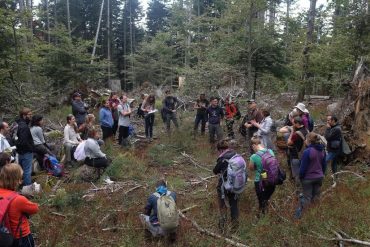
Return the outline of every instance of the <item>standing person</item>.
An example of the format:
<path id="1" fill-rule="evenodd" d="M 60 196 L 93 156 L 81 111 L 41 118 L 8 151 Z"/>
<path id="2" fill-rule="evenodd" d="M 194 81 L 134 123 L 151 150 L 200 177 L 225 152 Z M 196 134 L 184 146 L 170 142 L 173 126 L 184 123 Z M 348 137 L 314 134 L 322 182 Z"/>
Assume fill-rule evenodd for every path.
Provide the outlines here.
<path id="1" fill-rule="evenodd" d="M 214 144 L 215 140 L 215 134 L 217 137 L 217 141 L 221 141 L 223 137 L 223 132 L 221 126 L 221 122 L 224 117 L 224 113 L 222 108 L 218 105 L 218 99 L 212 96 L 210 100 L 211 104 L 207 109 L 207 114 L 209 125 L 208 124 L 209 134 L 209 142 Z"/>
<path id="2" fill-rule="evenodd" d="M 99 113 L 99 118 L 100 124 L 102 131 L 103 137 L 102 137 L 104 141 L 108 138 L 112 137 L 113 135 L 113 130 L 114 120 L 112 114 L 112 112 L 109 105 L 110 105 L 109 100 L 103 100 L 102 105 L 103 105 L 100 110 Z"/>
<path id="3" fill-rule="evenodd" d="M 166 196 L 169 200 L 173 200 L 171 204 L 176 204 L 176 193 L 168 190 L 166 181 L 160 179 L 156 184 L 156 191 L 149 196 L 144 210 L 144 214 L 140 214 L 140 219 L 143 224 L 145 228 L 145 232 L 146 236 L 169 236 L 171 241 L 176 241 L 176 233 L 177 227 L 172 229 L 167 230 L 162 227 L 159 218 L 158 210 L 158 205 L 159 205 L 158 201 L 161 197 Z"/>
<path id="4" fill-rule="evenodd" d="M 224 231 L 225 224 L 227 223 L 227 204 L 229 205 L 231 217 L 232 231 L 234 231 L 238 229 L 239 222 L 238 221 L 239 214 L 238 203 L 239 199 L 239 195 L 226 190 L 224 186 L 224 181 L 226 181 L 228 176 L 227 170 L 228 172 L 229 160 L 233 157 L 237 155 L 235 151 L 229 148 L 229 144 L 227 140 L 223 140 L 218 142 L 217 147 L 219 154 L 216 165 L 213 170 L 214 174 L 219 174 L 219 179 L 217 187 L 217 191 L 219 207 L 221 216 L 219 222 L 220 231 Z M 243 163 L 245 169 L 246 164 L 243 158 L 241 156 L 237 157 L 239 163 L 240 162 Z"/>
<path id="5" fill-rule="evenodd" d="M 32 171 L 33 149 L 34 145 L 32 135 L 30 131 L 29 124 L 32 117 L 32 113 L 31 109 L 27 108 L 23 108 L 19 114 L 19 119 L 16 121 L 18 125 L 17 135 L 18 139 L 16 142 L 17 153 L 19 154 L 19 163 L 23 170 L 23 185 L 28 186 L 32 184 L 31 175 Z"/>
<path id="6" fill-rule="evenodd" d="M 225 100 L 225 106 L 224 104 L 225 110 L 225 118 L 228 135 L 229 138 L 234 139 L 235 137 L 233 129 L 234 122 L 234 118 L 236 115 L 238 111 L 238 110 L 234 102 L 227 97 Z"/>
<path id="7" fill-rule="evenodd" d="M 295 111 L 297 115 L 301 117 L 302 121 L 302 122 L 305 127 L 309 132 L 313 130 L 314 126 L 313 126 L 314 124 L 310 116 L 309 112 L 306 108 L 306 107 L 303 103 L 299 103 L 295 106 L 293 111 Z"/>
<path id="8" fill-rule="evenodd" d="M 33 140 L 34 147 L 34 151 L 37 155 L 37 159 L 40 165 L 44 164 L 43 163 L 43 159 L 46 154 L 53 156 L 55 156 L 54 155 L 47 144 L 45 140 L 45 139 L 42 127 L 43 125 L 43 116 L 39 115 L 36 115 L 32 117 L 31 123 L 31 127 L 30 129 Z"/>
<path id="9" fill-rule="evenodd" d="M 209 105 L 209 102 L 206 98 L 205 94 L 203 93 L 201 93 L 199 98 L 194 105 L 194 109 L 197 111 L 195 119 L 194 128 L 194 135 L 196 135 L 196 133 L 198 130 L 199 123 L 201 123 L 201 134 L 204 135 L 205 131 L 206 122 L 208 121 L 207 116 L 207 109 Z"/>
<path id="10" fill-rule="evenodd" d="M 315 132 L 311 132 L 307 134 L 306 141 L 307 148 L 303 152 L 299 173 L 300 180 L 302 185 L 303 193 L 300 197 L 300 205 L 297 209 L 295 214 L 296 218 L 301 218 L 302 210 L 309 204 L 315 201 L 319 198 L 320 194 L 320 189 L 322 185 L 323 179 L 326 169 L 326 156 L 325 149 L 324 145 L 320 144 L 321 139 Z"/>
<path id="11" fill-rule="evenodd" d="M 64 140 L 65 154 L 66 160 L 65 158 L 65 163 L 69 163 L 73 160 L 72 159 L 75 149 L 82 140 L 78 132 L 76 121 L 75 117 L 71 114 L 69 114 L 66 119 L 67 123 L 64 129 Z"/>
<path id="12" fill-rule="evenodd" d="M 111 92 L 109 100 L 109 106 L 112 112 L 113 120 L 113 124 L 112 131 L 114 138 L 116 135 L 116 133 L 118 128 L 118 124 L 119 116 L 118 109 L 117 109 L 120 102 L 117 92 Z"/>
<path id="13" fill-rule="evenodd" d="M 308 131 L 303 124 L 302 118 L 298 116 L 293 119 L 293 127 L 290 133 L 290 135 L 287 142 L 288 148 L 288 158 L 290 166 L 291 177 L 295 179 L 296 183 L 299 187 L 300 183 L 299 178 L 299 171 L 301 155 L 305 141 L 306 136 L 308 132 Z"/>
<path id="14" fill-rule="evenodd" d="M 128 136 L 129 138 L 129 136 L 130 116 L 132 112 L 128 102 L 126 97 L 128 96 L 125 95 L 121 96 L 121 102 L 118 107 L 119 117 L 119 123 L 118 121 L 119 128 L 119 138 L 118 142 L 120 146 L 121 145 L 125 147 L 129 145 Z"/>
<path id="15" fill-rule="evenodd" d="M 106 168 L 111 162 L 111 160 L 107 158 L 105 154 L 101 151 L 100 146 L 98 142 L 99 138 L 99 135 L 95 128 L 91 128 L 88 132 L 88 138 L 85 143 L 84 149 L 86 157 L 84 163 L 89 166 L 101 168 Z"/>
<path id="16" fill-rule="evenodd" d="M 259 212 L 257 216 L 258 218 L 266 213 L 268 205 L 268 202 L 275 190 L 275 185 L 262 186 L 262 174 L 267 172 L 263 170 L 262 157 L 265 152 L 269 152 L 274 157 L 274 152 L 270 149 L 265 148 L 262 143 L 260 138 L 256 137 L 252 137 L 251 142 L 254 153 L 251 155 L 249 164 L 248 166 L 251 171 L 255 170 L 255 181 L 254 179 L 255 189 L 259 205 Z"/>
<path id="17" fill-rule="evenodd" d="M 22 168 L 17 164 L 13 163 L 9 163 L 2 167 L 0 171 L 0 197 L 10 201 L 7 215 L 9 223 L 9 229 L 14 238 L 13 245 L 11 246 L 28 247 L 34 247 L 35 245 L 33 237 L 30 228 L 28 217 L 31 215 L 36 214 L 39 210 L 38 204 L 34 203 L 30 201 L 24 196 L 20 195 L 16 192 L 18 187 L 22 183 L 22 179 L 23 173 Z M 4 245 L 4 242 L 0 243 Z"/>
<path id="18" fill-rule="evenodd" d="M 75 92 L 72 97 L 73 98 L 72 103 L 72 114 L 75 116 L 77 125 L 78 127 L 85 122 L 85 119 L 87 115 L 87 108 L 86 104 L 82 101 L 81 95 L 79 92 Z"/>
<path id="19" fill-rule="evenodd" d="M 247 128 L 247 136 L 246 134 L 247 142 L 248 147 L 249 145 L 249 150 L 252 155 L 253 151 L 251 143 L 251 139 L 258 130 L 258 128 L 253 125 L 252 125 L 251 121 L 254 120 L 255 120 L 256 123 L 260 123 L 262 121 L 263 117 L 262 113 L 257 109 L 257 105 L 255 100 L 253 99 L 251 99 L 247 101 L 248 105 L 248 111 L 245 117 L 244 118 L 243 122 L 245 122 L 244 126 Z"/>
<path id="20" fill-rule="evenodd" d="M 273 121 L 271 117 L 270 116 L 270 112 L 266 109 L 264 109 L 261 111 L 264 118 L 261 122 L 262 123 L 257 123 L 254 119 L 250 121 L 252 125 L 258 128 L 257 135 L 261 140 L 263 146 L 267 148 L 267 149 L 271 149 L 273 150 L 275 149 L 274 145 L 272 141 L 272 134 L 271 129 L 273 125 Z"/>
<path id="21" fill-rule="evenodd" d="M 94 127 L 95 122 L 96 118 L 95 118 L 94 114 L 88 114 L 85 119 L 85 121 L 84 123 L 79 125 L 78 128 L 78 133 L 79 133 L 82 140 L 86 140 L 87 138 L 87 134 L 89 129 Z M 77 122 L 77 119 L 76 120 Z"/>
<path id="22" fill-rule="evenodd" d="M 155 110 L 155 98 L 154 94 L 150 94 L 143 102 L 141 105 L 141 109 L 144 113 L 145 127 L 145 134 L 147 139 L 151 142 L 153 139 L 153 129 L 155 116 L 153 111 Z"/>
<path id="23" fill-rule="evenodd" d="M 11 147 L 6 137 L 10 129 L 8 123 L 4 122 L 0 122 L 0 153 L 7 151 L 11 152 Z"/>
<path id="24" fill-rule="evenodd" d="M 142 118 L 146 117 L 145 116 L 145 112 L 142 110 L 142 106 L 143 104 L 146 100 L 149 95 L 145 93 L 142 93 L 140 99 L 141 97 L 141 101 L 138 107 L 137 111 L 137 115 Z"/>
<path id="25" fill-rule="evenodd" d="M 337 158 L 341 151 L 342 143 L 342 132 L 336 116 L 329 116 L 331 115 L 327 116 L 327 128 L 325 132 L 325 137 L 327 141 L 327 148 L 328 154 L 326 157 L 326 161 L 329 162 L 331 161 L 331 166 L 332 172 L 334 175 L 337 171 Z"/>
<path id="26" fill-rule="evenodd" d="M 165 92 L 166 96 L 164 100 L 163 101 L 163 112 L 166 123 L 166 128 L 168 133 L 170 133 L 170 123 L 172 119 L 172 121 L 176 128 L 178 128 L 178 124 L 177 119 L 176 109 L 178 102 L 177 98 L 171 94 L 171 90 L 169 89 L 168 88 Z"/>

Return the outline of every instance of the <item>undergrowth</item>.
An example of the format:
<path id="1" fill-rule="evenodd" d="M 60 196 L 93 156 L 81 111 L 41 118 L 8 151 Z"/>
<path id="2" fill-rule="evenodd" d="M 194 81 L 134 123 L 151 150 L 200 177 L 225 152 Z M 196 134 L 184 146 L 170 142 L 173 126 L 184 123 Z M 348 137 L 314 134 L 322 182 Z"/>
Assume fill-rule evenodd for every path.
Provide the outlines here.
<path id="1" fill-rule="evenodd" d="M 54 193 L 50 190 L 56 183 L 56 179 L 41 179 L 46 195 L 37 199 L 41 206 L 40 213 L 32 218 L 32 228 L 38 245 L 46 246 L 169 246 L 164 239 L 145 240 L 142 226 L 138 217 L 143 211 L 147 196 L 154 191 L 155 182 L 159 179 L 166 178 L 170 189 L 177 192 L 179 209 L 196 206 L 186 214 L 204 228 L 219 234 L 218 225 L 219 214 L 216 193 L 217 178 L 209 179 L 209 183 L 200 183 L 193 185 L 189 182 L 213 175 L 208 169 L 212 169 L 218 154 L 208 143 L 208 136 L 192 136 L 192 113 L 182 115 L 180 128 L 168 136 L 162 129 L 162 123 L 157 114 L 155 134 L 158 138 L 152 143 L 141 144 L 136 150 L 122 150 L 108 141 L 104 150 L 113 160 L 111 166 L 107 168 L 103 177 L 108 176 L 113 180 L 122 182 L 134 180 L 142 186 L 126 194 L 129 188 L 113 193 L 106 191 L 99 191 L 92 197 L 84 197 L 88 189 L 102 186 L 102 181 L 98 181 L 93 184 L 67 180 L 62 184 L 59 192 Z M 296 220 L 293 216 L 297 203 L 293 185 L 288 179 L 282 186 L 278 186 L 272 197 L 268 214 L 258 221 L 257 216 L 258 205 L 254 189 L 253 174 L 250 173 L 247 188 L 240 198 L 240 227 L 233 239 L 249 246 L 334 246 L 336 242 L 329 242 L 318 238 L 317 234 L 330 238 L 335 237 L 331 230 L 342 230 L 351 237 L 369 241 L 370 237 L 369 227 L 370 223 L 370 178 L 367 174 L 367 181 L 356 179 L 349 174 L 342 176 L 335 188 L 326 193 L 320 202 L 306 209 L 301 220 Z M 201 234 L 187 221 L 181 220 L 176 242 L 174 246 L 228 246 L 226 242 Z M 194 158 L 205 170 L 198 167 L 182 158 L 184 152 Z M 321 190 L 326 191 L 331 187 L 331 179 L 327 175 Z M 238 152 L 243 153 L 243 147 L 238 147 Z M 280 161 L 286 169 L 285 162 Z M 226 237 L 232 236 L 227 232 Z M 280 152 L 279 157 L 284 157 Z M 48 196 L 54 194 L 53 198 Z"/>

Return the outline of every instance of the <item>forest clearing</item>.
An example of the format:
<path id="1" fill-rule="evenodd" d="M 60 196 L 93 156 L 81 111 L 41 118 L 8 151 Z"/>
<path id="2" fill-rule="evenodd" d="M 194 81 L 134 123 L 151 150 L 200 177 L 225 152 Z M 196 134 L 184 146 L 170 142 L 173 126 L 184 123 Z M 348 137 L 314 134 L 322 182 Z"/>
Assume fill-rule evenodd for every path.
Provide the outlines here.
<path id="1" fill-rule="evenodd" d="M 0 165 L 0 247 L 115 246 L 370 246 L 370 5 L 368 0 L 206 0 L 145 0 L 2 0 L 0 4 Z"/>

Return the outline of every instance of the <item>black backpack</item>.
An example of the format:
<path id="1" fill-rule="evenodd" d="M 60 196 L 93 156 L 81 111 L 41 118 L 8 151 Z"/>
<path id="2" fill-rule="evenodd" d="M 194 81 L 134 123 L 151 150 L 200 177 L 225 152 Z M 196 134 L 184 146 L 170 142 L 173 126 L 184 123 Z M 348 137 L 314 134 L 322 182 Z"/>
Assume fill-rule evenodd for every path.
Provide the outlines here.
<path id="1" fill-rule="evenodd" d="M 142 107 L 142 103 L 140 103 L 137 110 L 137 115 L 141 117 L 144 117 L 144 111 L 140 108 Z"/>
<path id="2" fill-rule="evenodd" d="M 247 127 L 246 129 L 245 124 L 247 121 L 247 114 L 243 119 L 240 125 L 239 130 L 240 134 L 244 137 L 248 136 L 247 135 Z"/>

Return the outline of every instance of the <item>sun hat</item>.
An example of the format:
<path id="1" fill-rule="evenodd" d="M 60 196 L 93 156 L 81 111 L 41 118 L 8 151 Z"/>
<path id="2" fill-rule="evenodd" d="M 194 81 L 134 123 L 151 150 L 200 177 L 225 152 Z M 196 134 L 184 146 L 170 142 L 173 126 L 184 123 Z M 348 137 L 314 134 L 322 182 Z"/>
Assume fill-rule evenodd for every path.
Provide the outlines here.
<path id="1" fill-rule="evenodd" d="M 309 113 L 309 111 L 308 111 L 303 103 L 299 103 L 295 106 L 293 107 L 296 108 L 305 113 Z"/>

